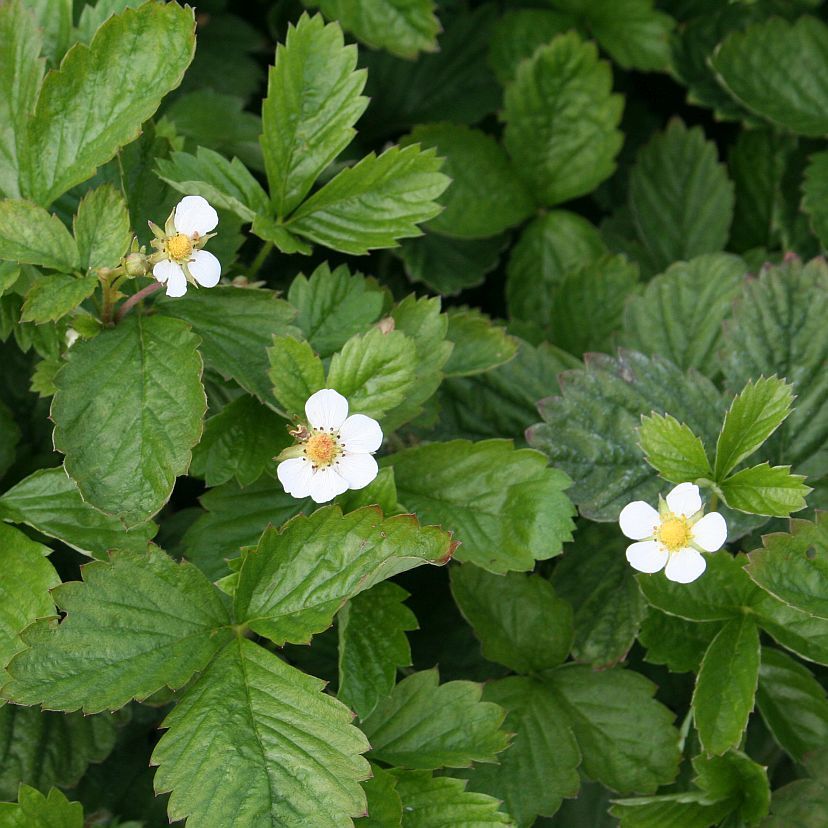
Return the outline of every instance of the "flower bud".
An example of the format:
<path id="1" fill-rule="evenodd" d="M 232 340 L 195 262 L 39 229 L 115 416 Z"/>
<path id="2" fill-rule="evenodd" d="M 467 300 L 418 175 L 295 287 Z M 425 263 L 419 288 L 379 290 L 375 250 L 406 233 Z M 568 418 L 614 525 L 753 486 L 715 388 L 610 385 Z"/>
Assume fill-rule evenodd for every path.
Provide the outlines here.
<path id="1" fill-rule="evenodd" d="M 146 275 L 149 269 L 145 255 L 139 252 L 132 252 L 124 259 L 124 267 L 127 274 L 131 277 L 137 277 Z"/>

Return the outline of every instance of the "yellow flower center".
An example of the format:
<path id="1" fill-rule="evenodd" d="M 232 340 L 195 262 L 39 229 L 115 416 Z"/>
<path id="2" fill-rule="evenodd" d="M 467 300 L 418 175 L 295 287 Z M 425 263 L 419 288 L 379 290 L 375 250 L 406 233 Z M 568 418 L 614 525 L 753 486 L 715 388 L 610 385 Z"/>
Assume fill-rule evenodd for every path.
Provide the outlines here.
<path id="1" fill-rule="evenodd" d="M 330 465 L 339 454 L 340 450 L 338 443 L 333 435 L 321 432 L 316 432 L 307 441 L 305 445 L 305 454 L 314 466 L 324 467 Z"/>
<path id="2" fill-rule="evenodd" d="M 180 233 L 167 240 L 167 250 L 172 258 L 179 261 L 187 259 L 190 255 L 192 251 L 192 244 L 190 238 Z"/>
<path id="3" fill-rule="evenodd" d="M 691 530 L 685 517 L 678 517 L 672 516 L 662 522 L 656 533 L 657 540 L 670 552 L 674 552 L 688 545 L 692 538 Z"/>

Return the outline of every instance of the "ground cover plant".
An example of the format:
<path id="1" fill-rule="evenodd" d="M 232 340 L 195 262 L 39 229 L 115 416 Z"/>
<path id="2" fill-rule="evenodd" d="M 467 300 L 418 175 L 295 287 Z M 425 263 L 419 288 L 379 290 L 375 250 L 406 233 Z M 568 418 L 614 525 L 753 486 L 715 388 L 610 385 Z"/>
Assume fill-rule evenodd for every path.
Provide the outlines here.
<path id="1" fill-rule="evenodd" d="M 444 0 L 257 0 L 253 3 L 3 0 L 0 20 L 0 826 L 67 828 L 106 826 L 442 828 L 446 826 L 822 827 L 828 824 L 828 521 L 828 264 L 828 15 L 819 0 Z"/>

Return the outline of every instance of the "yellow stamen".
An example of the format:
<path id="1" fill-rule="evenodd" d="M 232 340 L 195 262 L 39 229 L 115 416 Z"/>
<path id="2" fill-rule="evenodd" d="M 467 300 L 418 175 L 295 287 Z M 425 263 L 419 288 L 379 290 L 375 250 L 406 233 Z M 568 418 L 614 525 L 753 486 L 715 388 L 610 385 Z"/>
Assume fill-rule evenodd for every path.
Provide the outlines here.
<path id="1" fill-rule="evenodd" d="M 167 251 L 173 259 L 180 261 L 188 259 L 192 251 L 192 244 L 190 238 L 183 234 L 179 233 L 167 240 Z"/>
<path id="2" fill-rule="evenodd" d="M 310 437 L 305 445 L 305 454 L 314 466 L 329 466 L 340 453 L 338 443 L 333 435 L 321 432 L 317 432 Z"/>
<path id="3" fill-rule="evenodd" d="M 656 533 L 657 540 L 670 552 L 674 552 L 687 546 L 690 542 L 692 538 L 692 534 L 686 518 L 682 516 L 678 517 L 673 515 L 662 522 Z"/>

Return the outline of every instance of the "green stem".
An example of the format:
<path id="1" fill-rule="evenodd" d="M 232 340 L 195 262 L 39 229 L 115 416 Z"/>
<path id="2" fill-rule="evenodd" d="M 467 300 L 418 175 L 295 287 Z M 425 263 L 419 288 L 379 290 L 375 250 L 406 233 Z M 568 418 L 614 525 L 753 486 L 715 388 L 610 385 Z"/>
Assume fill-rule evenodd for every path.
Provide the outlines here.
<path id="1" fill-rule="evenodd" d="M 273 249 L 274 245 L 273 241 L 268 241 L 263 244 L 249 269 L 248 277 L 251 281 L 256 276 L 264 263 Z"/>
<path id="2" fill-rule="evenodd" d="M 107 280 L 102 283 L 103 300 L 101 314 L 101 321 L 106 326 L 112 325 L 112 318 L 114 306 L 114 292 L 110 282 Z"/>
<path id="3" fill-rule="evenodd" d="M 718 504 L 719 497 L 717 493 L 713 492 L 710 499 L 708 506 L 708 511 L 716 511 Z"/>

